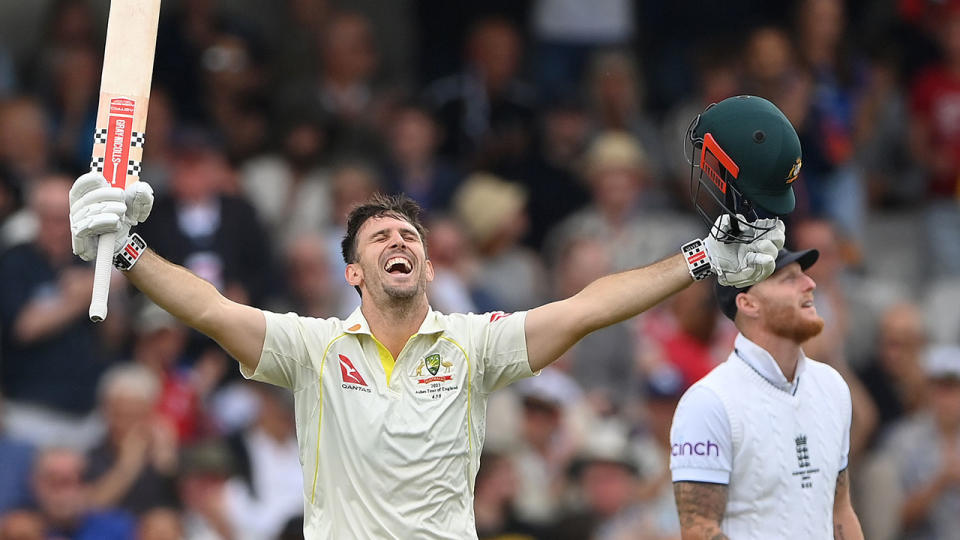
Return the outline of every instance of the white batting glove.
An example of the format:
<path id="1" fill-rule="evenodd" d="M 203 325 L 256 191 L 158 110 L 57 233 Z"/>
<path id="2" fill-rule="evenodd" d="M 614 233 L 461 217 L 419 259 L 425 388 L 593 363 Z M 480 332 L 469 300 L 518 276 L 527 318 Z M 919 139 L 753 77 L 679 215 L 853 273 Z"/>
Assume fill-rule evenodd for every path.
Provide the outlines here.
<path id="1" fill-rule="evenodd" d="M 154 200 L 154 195 L 151 186 L 144 182 L 136 182 L 126 190 L 110 187 L 102 174 L 91 172 L 81 176 L 74 182 L 69 195 L 71 206 L 70 212 L 73 252 L 86 262 L 96 259 L 98 239 L 99 235 L 110 232 L 116 233 L 114 253 L 118 252 L 127 244 L 127 237 L 132 226 L 142 222 L 149 216 Z"/>
<path id="2" fill-rule="evenodd" d="M 754 227 L 747 228 L 747 232 L 752 232 L 754 236 L 753 240 L 747 243 L 725 243 L 715 238 L 711 233 L 703 241 L 711 269 L 717 276 L 718 282 L 723 286 L 744 287 L 750 286 L 766 278 L 774 272 L 776 258 L 779 250 L 783 247 L 785 238 L 785 226 L 780 219 L 760 219 L 750 223 Z M 718 218 L 714 225 L 722 234 L 731 230 L 729 213 Z"/>

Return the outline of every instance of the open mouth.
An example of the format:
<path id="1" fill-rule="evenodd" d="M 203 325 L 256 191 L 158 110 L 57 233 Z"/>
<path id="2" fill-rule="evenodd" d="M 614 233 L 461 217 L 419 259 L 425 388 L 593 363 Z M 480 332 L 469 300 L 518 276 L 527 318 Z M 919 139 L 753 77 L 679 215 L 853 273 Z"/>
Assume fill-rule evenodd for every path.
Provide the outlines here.
<path id="1" fill-rule="evenodd" d="M 803 302 L 801 305 L 802 308 L 810 308 L 814 306 L 814 302 L 811 300 L 810 300 Z"/>
<path id="2" fill-rule="evenodd" d="M 406 259 L 402 257 L 390 257 L 384 265 L 384 269 L 387 273 L 395 275 L 404 275 L 409 274 L 412 270 L 412 264 Z"/>

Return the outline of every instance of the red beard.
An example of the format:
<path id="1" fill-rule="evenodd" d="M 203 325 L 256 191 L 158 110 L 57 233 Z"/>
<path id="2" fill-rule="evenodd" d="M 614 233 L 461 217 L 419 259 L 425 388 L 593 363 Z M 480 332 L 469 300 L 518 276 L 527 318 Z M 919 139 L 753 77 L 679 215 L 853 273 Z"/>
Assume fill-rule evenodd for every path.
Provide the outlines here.
<path id="1" fill-rule="evenodd" d="M 809 319 L 803 318 L 796 308 L 789 306 L 777 306 L 770 311 L 766 317 L 768 327 L 773 334 L 793 341 L 799 345 L 821 333 L 826 322 L 819 316 L 815 319 Z"/>

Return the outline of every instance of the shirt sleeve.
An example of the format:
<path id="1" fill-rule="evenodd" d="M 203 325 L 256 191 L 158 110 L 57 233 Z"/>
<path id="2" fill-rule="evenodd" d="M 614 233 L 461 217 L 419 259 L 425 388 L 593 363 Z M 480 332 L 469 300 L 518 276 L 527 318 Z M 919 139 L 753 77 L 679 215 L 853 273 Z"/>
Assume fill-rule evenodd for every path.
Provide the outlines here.
<path id="1" fill-rule="evenodd" d="M 725 410 L 718 396 L 709 388 L 702 386 L 694 386 L 683 395 L 675 412 L 670 434 L 671 450 L 670 466 L 673 482 L 688 481 L 729 484 L 733 462 L 732 455 L 733 449 L 730 423 Z"/>
<path id="2" fill-rule="evenodd" d="M 480 356 L 482 370 L 480 380 L 481 390 L 488 393 L 521 379 L 534 375 L 530 367 L 526 348 L 525 321 L 527 311 L 506 314 L 501 312 L 476 315 L 483 330 L 482 352 Z"/>
<path id="3" fill-rule="evenodd" d="M 263 348 L 256 370 L 252 372 L 241 365 L 241 374 L 246 378 L 268 383 L 294 390 L 298 389 L 304 380 L 313 377 L 315 371 L 311 363 L 307 344 L 304 338 L 303 320 L 296 313 L 279 314 L 263 311 L 266 321 L 266 330 Z"/>

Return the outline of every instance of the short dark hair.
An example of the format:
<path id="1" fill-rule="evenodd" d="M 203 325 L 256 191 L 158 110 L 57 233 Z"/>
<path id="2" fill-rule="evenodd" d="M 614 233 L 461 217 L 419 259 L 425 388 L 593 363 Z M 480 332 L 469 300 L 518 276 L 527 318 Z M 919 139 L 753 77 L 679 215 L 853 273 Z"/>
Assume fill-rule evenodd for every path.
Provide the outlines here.
<path id="1" fill-rule="evenodd" d="M 422 211 L 419 205 L 412 199 L 405 194 L 387 195 L 376 193 L 367 201 L 354 207 L 350 212 L 347 218 L 347 229 L 340 246 L 345 264 L 351 264 L 357 261 L 358 256 L 357 243 L 357 236 L 360 229 L 368 219 L 382 217 L 392 217 L 406 221 L 413 225 L 420 237 L 426 251 L 426 230 L 420 219 Z M 359 287 L 355 287 L 359 293 Z"/>

